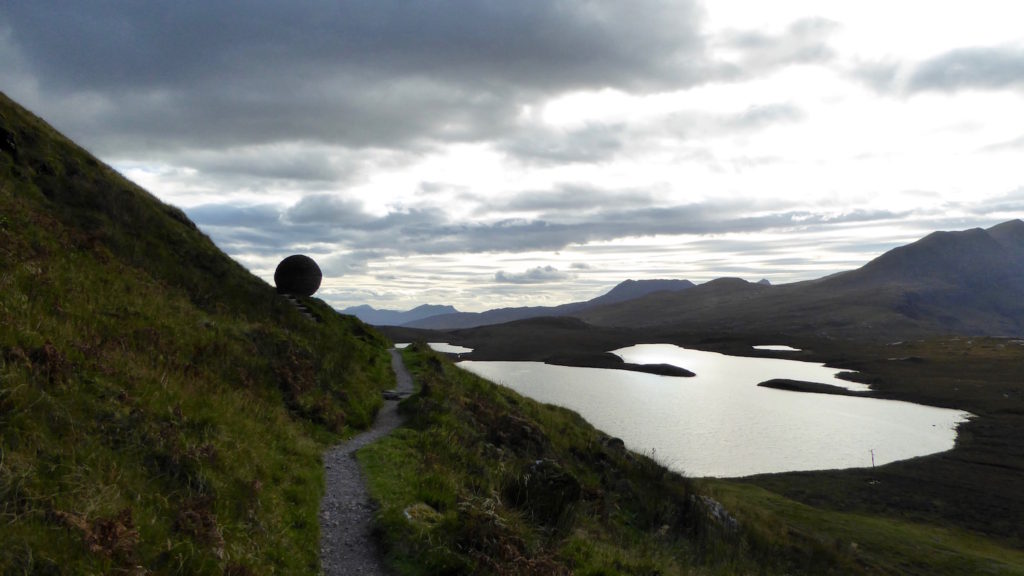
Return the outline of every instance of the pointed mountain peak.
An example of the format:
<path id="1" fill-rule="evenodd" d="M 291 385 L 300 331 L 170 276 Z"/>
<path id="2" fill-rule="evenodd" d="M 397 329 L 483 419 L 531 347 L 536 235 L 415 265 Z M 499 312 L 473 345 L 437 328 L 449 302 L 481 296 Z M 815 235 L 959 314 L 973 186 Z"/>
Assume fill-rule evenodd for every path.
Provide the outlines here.
<path id="1" fill-rule="evenodd" d="M 1024 252 L 1024 221 L 1018 219 L 1014 219 L 989 228 L 987 232 L 992 238 L 1008 249 L 1013 251 Z"/>
<path id="2" fill-rule="evenodd" d="M 1020 219 L 1013 219 L 993 226 L 987 229 L 991 233 L 997 231 L 1014 231 L 1020 233 L 1024 233 L 1024 222 Z"/>
<path id="3" fill-rule="evenodd" d="M 683 279 L 655 279 L 637 280 L 629 279 L 620 283 L 607 293 L 588 302 L 589 305 L 595 305 L 615 303 L 642 297 L 655 292 L 669 291 L 673 292 L 691 288 L 695 285 L 691 281 Z"/>
<path id="4" fill-rule="evenodd" d="M 1004 282 L 1006 278 L 1013 276 L 1024 260 L 1024 231 L 1011 221 L 987 230 L 977 228 L 960 231 L 946 231 L 934 232 L 915 242 L 886 252 L 850 275 L 861 282 L 878 283 L 902 282 L 917 286 L 938 282 L 944 285 L 975 286 Z"/>

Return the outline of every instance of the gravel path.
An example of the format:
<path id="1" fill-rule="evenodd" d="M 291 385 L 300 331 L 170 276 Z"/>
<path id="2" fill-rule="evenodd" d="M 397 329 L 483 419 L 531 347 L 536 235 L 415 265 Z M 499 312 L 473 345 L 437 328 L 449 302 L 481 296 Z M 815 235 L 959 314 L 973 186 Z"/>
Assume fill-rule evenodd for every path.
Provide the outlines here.
<path id="1" fill-rule="evenodd" d="M 386 435 L 402 422 L 397 412 L 398 400 L 386 400 L 370 429 L 332 448 L 324 454 L 326 492 L 321 502 L 319 516 L 321 531 L 320 554 L 323 574 L 327 576 L 342 575 L 388 575 L 370 530 L 374 508 L 370 501 L 362 472 L 354 454 L 360 448 Z M 396 375 L 398 393 L 404 396 L 413 392 L 412 379 L 405 367 L 399 352 L 391 349 L 392 368 Z"/>

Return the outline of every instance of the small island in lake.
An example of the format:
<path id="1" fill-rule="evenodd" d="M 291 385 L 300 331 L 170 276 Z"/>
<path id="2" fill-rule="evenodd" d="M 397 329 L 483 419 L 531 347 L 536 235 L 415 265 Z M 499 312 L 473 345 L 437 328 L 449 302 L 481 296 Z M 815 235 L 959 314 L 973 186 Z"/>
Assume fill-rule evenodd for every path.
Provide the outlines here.
<path id="1" fill-rule="evenodd" d="M 814 382 L 803 381 L 788 379 L 772 379 L 758 384 L 759 387 L 763 387 L 789 391 L 850 396 L 862 396 L 870 395 L 870 391 L 866 391 L 860 392 L 851 390 L 838 386 Z"/>
<path id="2" fill-rule="evenodd" d="M 684 368 L 667 363 L 649 364 L 640 364 L 628 363 L 618 356 L 609 352 L 602 353 L 580 353 L 556 355 L 545 358 L 544 362 L 548 364 L 567 366 L 624 370 L 648 373 L 657 375 L 679 377 L 694 377 L 695 373 Z"/>

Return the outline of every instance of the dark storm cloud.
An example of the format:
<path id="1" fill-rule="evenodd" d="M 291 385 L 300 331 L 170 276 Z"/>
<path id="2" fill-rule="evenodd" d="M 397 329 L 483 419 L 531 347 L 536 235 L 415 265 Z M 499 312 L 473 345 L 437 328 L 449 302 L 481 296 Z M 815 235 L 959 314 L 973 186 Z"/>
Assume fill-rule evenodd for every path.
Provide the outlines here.
<path id="1" fill-rule="evenodd" d="M 513 273 L 502 270 L 495 273 L 494 280 L 500 283 L 523 284 L 531 284 L 553 282 L 557 282 L 573 278 L 573 275 L 557 269 L 549 265 L 535 267 L 520 273 Z"/>
<path id="2" fill-rule="evenodd" d="M 983 152 L 1009 152 L 1024 149 L 1024 135 L 1010 140 L 994 143 L 984 147 L 980 150 Z"/>
<path id="3" fill-rule="evenodd" d="M 364 212 L 362 202 L 329 194 L 317 194 L 303 197 L 293 206 L 285 211 L 282 216 L 285 221 L 292 225 L 323 224 L 337 226 L 351 226 L 360 227 L 374 219 Z"/>
<path id="4" fill-rule="evenodd" d="M 998 196 L 988 199 L 984 202 L 973 206 L 971 212 L 977 216 L 985 216 L 993 214 L 1024 214 L 1024 186 Z"/>
<path id="5" fill-rule="evenodd" d="M 811 18 L 798 20 L 790 24 L 782 34 L 769 34 L 756 30 L 731 31 L 722 34 L 717 43 L 720 47 L 736 53 L 739 58 L 733 59 L 730 74 L 737 77 L 745 77 L 766 73 L 779 68 L 796 64 L 813 64 L 826 62 L 834 58 L 835 53 L 829 44 L 830 35 L 839 27 L 836 23 L 822 18 Z"/>
<path id="6" fill-rule="evenodd" d="M 908 90 L 914 92 L 930 90 L 948 92 L 966 89 L 1001 89 L 1011 87 L 1024 88 L 1024 49 L 1008 47 L 974 47 L 954 50 L 926 61 L 917 66 L 909 76 L 907 86 Z"/>
<path id="7" fill-rule="evenodd" d="M 884 61 L 858 62 L 848 69 L 848 73 L 855 79 L 865 84 L 877 92 L 888 92 L 897 90 L 897 78 L 900 73 L 901 68 L 899 63 L 889 60 Z"/>
<path id="8" fill-rule="evenodd" d="M 538 126 L 510 131 L 510 135 L 499 142 L 499 148 L 511 157 L 525 164 L 550 164 L 597 163 L 614 159 L 617 155 L 643 150 L 647 144 L 655 145 L 667 137 L 676 142 L 696 141 L 703 137 L 752 132 L 769 129 L 775 126 L 802 122 L 806 116 L 803 109 L 789 102 L 777 102 L 754 105 L 735 113 L 715 114 L 693 110 L 673 113 L 655 125 L 639 129 L 622 124 L 591 124 L 577 129 L 567 130 Z"/>
<path id="9" fill-rule="evenodd" d="M 284 180 L 303 183 L 338 182 L 353 178 L 362 169 L 355 160 L 340 154 L 331 154 L 324 150 L 313 147 L 291 147 L 287 149 L 267 149 L 235 150 L 230 153 L 209 150 L 187 152 L 176 157 L 175 163 L 202 173 L 204 178 L 280 181 Z"/>
<path id="10" fill-rule="evenodd" d="M 901 63 L 891 60 L 859 63 L 850 70 L 851 74 L 878 92 L 889 92 L 910 94 L 930 91 L 951 93 L 963 90 L 992 90 L 1024 88 L 1024 49 L 1005 46 L 981 46 L 955 49 L 917 63 Z"/>
<path id="11" fill-rule="evenodd" d="M 561 164 L 583 162 L 597 162 L 611 158 L 625 147 L 628 134 L 625 126 L 617 124 L 594 124 L 571 130 L 562 130 L 539 126 L 533 126 L 513 132 L 500 146 L 503 151 L 520 161 L 528 163 L 551 164 Z"/>
<path id="12" fill-rule="evenodd" d="M 625 206 L 613 203 L 595 208 L 584 218 L 512 218 L 489 222 L 451 222 L 448 215 L 439 210 L 410 210 L 375 216 L 365 213 L 359 204 L 343 198 L 322 195 L 310 197 L 274 216 L 272 207 L 203 206 L 189 211 L 189 215 L 219 243 L 249 254 L 276 254 L 290 246 L 313 245 L 336 246 L 349 251 L 397 255 L 463 253 L 512 253 L 526 251 L 551 251 L 589 242 L 659 235 L 699 235 L 801 228 L 899 219 L 907 215 L 882 211 L 856 211 L 838 216 L 800 211 L 772 211 L 756 216 L 744 216 L 749 203 L 723 201 L 668 207 Z"/>
<path id="13" fill-rule="evenodd" d="M 144 3 L 128 1 L 86 2 L 67 0 L 42 3 L 6 3 L 0 12 L 8 36 L 40 84 L 41 92 L 56 101 L 69 94 L 91 94 L 104 102 L 81 117 L 66 109 L 63 120 L 84 130 L 101 124 L 120 133 L 105 137 L 108 146 L 126 145 L 148 135 L 150 146 L 247 143 L 285 139 L 317 139 L 359 146 L 398 142 L 427 136 L 443 140 L 472 140 L 501 129 L 517 111 L 517 102 L 526 95 L 566 90 L 610 87 L 639 90 L 682 87 L 705 81 L 711 72 L 700 33 L 700 15 L 692 1 L 596 2 L 543 1 L 483 2 L 472 0 L 405 2 L 391 0 L 283 2 L 208 2 Z"/>
<path id="14" fill-rule="evenodd" d="M 268 204 L 246 206 L 217 204 L 205 204 L 188 209 L 188 216 L 198 224 L 206 226 L 235 226 L 247 228 L 260 228 L 277 225 L 281 214 L 281 207 Z"/>
<path id="15" fill-rule="evenodd" d="M 575 219 L 574 215 L 588 214 L 594 212 L 604 212 L 610 209 L 628 210 L 643 206 L 649 206 L 653 201 L 653 196 L 649 193 L 641 191 L 614 191 L 601 189 L 584 183 L 559 185 L 549 190 L 540 190 L 520 192 L 481 208 L 480 213 L 507 212 L 537 212 L 548 214 L 547 219 L 556 214 L 561 214 L 568 219 Z"/>
<path id="16" fill-rule="evenodd" d="M 744 134 L 770 129 L 775 126 L 797 123 L 803 121 L 806 115 L 803 109 L 791 103 L 766 103 L 752 106 L 738 112 L 713 114 L 690 110 L 674 113 L 668 116 L 647 134 L 637 134 L 635 138 L 649 137 L 655 139 L 669 137 L 681 142 L 691 141 L 699 144 L 703 138 L 737 134 Z M 710 152 L 706 155 L 698 152 L 696 156 L 688 159 L 708 164 L 717 164 L 720 160 Z"/>
<path id="17" fill-rule="evenodd" d="M 725 119 L 720 123 L 725 127 L 743 131 L 759 129 L 771 125 L 796 122 L 804 118 L 804 112 L 798 107 L 788 103 L 778 103 L 753 106 L 734 116 Z"/>
<path id="18" fill-rule="evenodd" d="M 612 84 L 630 86 L 673 84 L 683 81 L 693 72 L 676 65 L 700 50 L 697 13 L 691 2 L 581 2 L 526 0 L 517 2 L 360 0 L 289 3 L 263 0 L 245 3 L 194 1 L 170 3 L 140 3 L 127 0 L 96 3 L 65 0 L 36 5 L 14 3 L 5 11 L 17 39 L 51 84 L 95 89 L 175 86 L 182 82 L 220 83 L 222 74 L 254 80 L 268 71 L 279 79 L 308 79 L 311 73 L 347 69 L 368 73 L 375 70 L 390 76 L 420 76 L 465 82 L 561 87 Z"/>

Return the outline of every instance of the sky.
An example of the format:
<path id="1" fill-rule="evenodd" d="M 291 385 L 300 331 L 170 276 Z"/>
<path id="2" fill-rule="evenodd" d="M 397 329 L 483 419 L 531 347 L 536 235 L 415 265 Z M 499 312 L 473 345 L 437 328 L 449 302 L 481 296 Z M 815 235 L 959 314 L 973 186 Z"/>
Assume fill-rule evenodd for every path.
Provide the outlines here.
<path id="1" fill-rule="evenodd" d="M 1024 3 L 1008 1 L 666 0 L 419 0 L 199 1 L 57 0 L 0 3 L 0 89 L 165 202 L 181 207 L 226 253 L 269 282 L 280 259 L 299 252 L 314 257 L 325 274 L 319 296 L 337 308 L 361 304 L 400 310 L 431 302 L 473 311 L 507 306 L 551 305 L 594 298 L 626 278 L 685 278 L 700 283 L 723 275 L 785 284 L 858 267 L 885 251 L 936 231 L 984 227 L 1024 215 Z"/>

